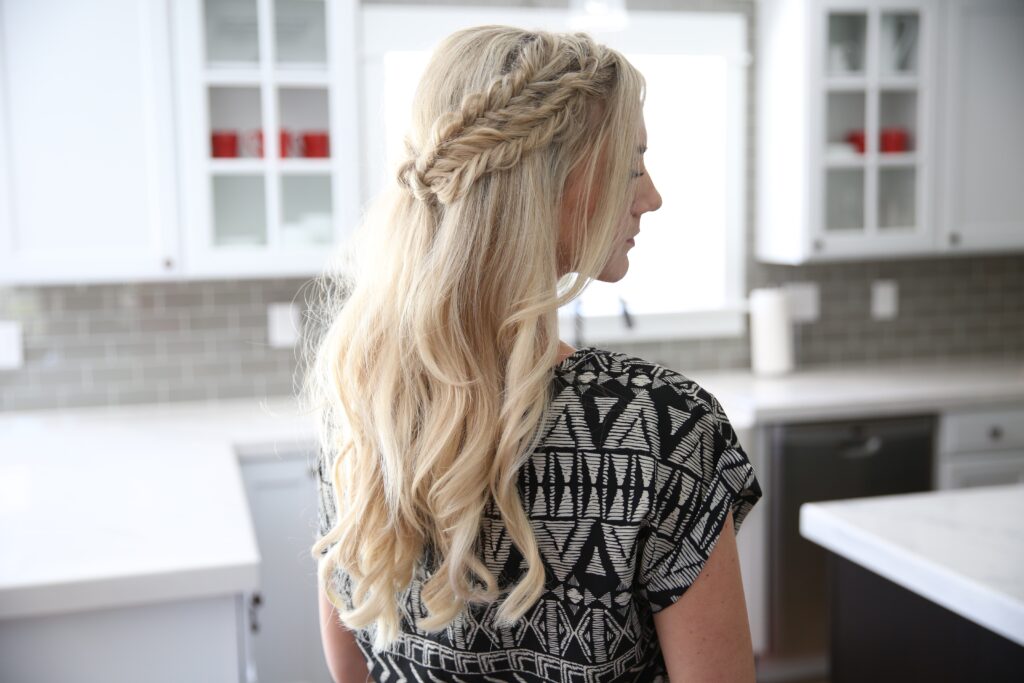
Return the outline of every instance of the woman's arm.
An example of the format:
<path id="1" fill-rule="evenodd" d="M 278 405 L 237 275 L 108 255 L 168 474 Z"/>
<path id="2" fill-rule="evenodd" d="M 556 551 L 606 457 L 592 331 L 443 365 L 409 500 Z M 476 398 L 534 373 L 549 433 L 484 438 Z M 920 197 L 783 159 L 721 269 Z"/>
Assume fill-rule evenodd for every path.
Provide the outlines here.
<path id="1" fill-rule="evenodd" d="M 732 511 L 729 510 L 719 538 L 698 577 L 676 602 L 655 614 L 654 621 L 670 680 L 674 683 L 755 683 L 755 665 L 736 542 Z"/>
<path id="2" fill-rule="evenodd" d="M 355 640 L 353 633 L 342 625 L 337 617 L 335 608 L 328 599 L 322 585 L 318 589 L 319 601 L 320 625 L 322 644 L 329 671 L 335 683 L 364 683 L 371 681 L 365 659 Z"/>

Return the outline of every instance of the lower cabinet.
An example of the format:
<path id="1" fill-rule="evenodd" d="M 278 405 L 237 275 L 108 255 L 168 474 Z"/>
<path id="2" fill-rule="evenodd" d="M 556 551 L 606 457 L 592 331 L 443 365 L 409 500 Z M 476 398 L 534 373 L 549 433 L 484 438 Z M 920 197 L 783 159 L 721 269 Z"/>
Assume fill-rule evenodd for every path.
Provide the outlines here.
<path id="1" fill-rule="evenodd" d="M 257 593 L 247 595 L 242 627 L 250 650 L 251 667 L 249 681 L 253 683 L 332 683 L 321 644 L 316 579 L 316 563 L 310 554 L 317 527 L 315 449 L 283 453 L 277 452 L 242 456 L 240 464 L 261 559 L 259 589 Z"/>
<path id="2" fill-rule="evenodd" d="M 968 487 L 1024 483 L 1024 404 L 1015 402 L 953 410 L 943 413 L 940 423 L 939 446 L 936 462 L 936 488 L 942 490 Z"/>
<path id="3" fill-rule="evenodd" d="M 73 682 L 78 683 L 179 683 L 186 681 L 245 682 L 241 621 L 245 599 L 239 594 L 180 601 L 0 620 L 0 680 L 21 683 Z"/>

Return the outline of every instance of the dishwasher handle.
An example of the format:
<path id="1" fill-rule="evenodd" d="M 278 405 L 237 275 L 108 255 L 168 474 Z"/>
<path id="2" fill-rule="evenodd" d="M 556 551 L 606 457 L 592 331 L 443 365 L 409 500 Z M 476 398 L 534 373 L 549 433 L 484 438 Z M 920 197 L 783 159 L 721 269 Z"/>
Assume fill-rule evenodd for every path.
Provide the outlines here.
<path id="1" fill-rule="evenodd" d="M 884 444 L 883 439 L 877 435 L 872 435 L 865 439 L 846 440 L 840 444 L 840 448 L 841 456 L 845 459 L 861 459 L 873 456 L 879 452 Z"/>

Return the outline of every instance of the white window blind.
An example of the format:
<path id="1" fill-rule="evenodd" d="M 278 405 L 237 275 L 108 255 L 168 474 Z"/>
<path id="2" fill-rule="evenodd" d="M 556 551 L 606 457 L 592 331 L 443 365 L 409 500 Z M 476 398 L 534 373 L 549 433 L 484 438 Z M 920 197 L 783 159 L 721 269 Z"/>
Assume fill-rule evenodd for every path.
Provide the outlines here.
<path id="1" fill-rule="evenodd" d="M 744 239 L 746 90 L 746 27 L 743 15 L 728 13 L 656 12 L 629 11 L 629 26 L 615 33 L 590 32 L 596 39 L 621 51 L 644 75 L 648 86 L 644 114 L 649 138 L 645 164 L 664 201 L 660 210 L 643 215 L 636 245 L 629 253 L 630 271 L 617 283 L 594 282 L 579 299 L 560 311 L 561 338 L 577 344 L 744 334 L 743 286 L 746 243 Z M 566 10 L 459 7 L 423 7 L 376 5 L 363 7 L 364 166 L 367 170 L 364 201 L 378 192 L 404 155 L 402 139 L 408 128 L 413 92 L 434 46 L 450 32 L 466 26 L 495 23 L 560 31 L 571 30 Z M 578 329 L 573 315 L 582 315 Z M 630 312 L 628 325 L 622 303 Z"/>

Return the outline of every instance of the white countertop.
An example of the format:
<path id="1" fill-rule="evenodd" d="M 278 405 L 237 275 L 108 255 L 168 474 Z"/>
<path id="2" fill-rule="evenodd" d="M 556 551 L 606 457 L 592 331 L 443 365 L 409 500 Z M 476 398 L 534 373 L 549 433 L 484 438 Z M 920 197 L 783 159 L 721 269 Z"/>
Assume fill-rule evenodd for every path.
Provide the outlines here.
<path id="1" fill-rule="evenodd" d="M 41 614 L 246 591 L 257 587 L 259 558 L 237 459 L 273 455 L 276 449 L 314 446 L 315 426 L 311 416 L 300 415 L 292 398 L 280 397 L 262 401 L 254 399 L 0 413 L 0 618 Z M 743 371 L 684 372 L 720 399 L 736 429 L 748 429 L 760 422 L 883 414 L 1024 399 L 1024 363 L 956 360 L 903 365 L 895 364 L 800 370 L 786 377 L 762 378 Z"/>
<path id="2" fill-rule="evenodd" d="M 1024 484 L 1013 484 L 801 504 L 800 529 L 802 536 L 1020 645 L 1024 645 Z"/>
<path id="3" fill-rule="evenodd" d="M 252 400 L 0 413 L 0 619 L 229 594 L 256 588 L 260 560 L 237 458 L 274 455 L 275 449 L 314 442 L 314 422 L 298 414 L 290 398 L 264 402 Z"/>
<path id="4" fill-rule="evenodd" d="M 763 423 L 901 414 L 936 411 L 943 409 L 1024 400 L 1024 361 L 1006 361 L 979 359 L 948 359 L 920 361 L 900 361 L 839 367 L 825 367 L 798 369 L 791 374 L 774 377 L 758 376 L 749 371 L 682 371 L 718 398 L 735 428 L 740 429 Z"/>

